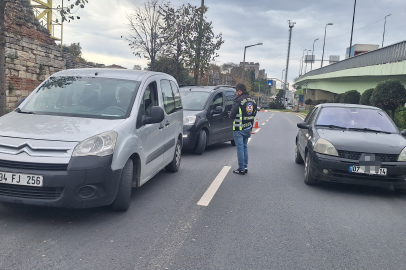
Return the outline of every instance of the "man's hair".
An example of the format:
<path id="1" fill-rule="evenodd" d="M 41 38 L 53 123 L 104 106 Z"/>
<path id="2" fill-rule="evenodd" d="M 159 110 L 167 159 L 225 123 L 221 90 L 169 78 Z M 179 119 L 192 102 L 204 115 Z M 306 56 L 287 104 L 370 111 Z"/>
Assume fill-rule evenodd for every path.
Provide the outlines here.
<path id="1" fill-rule="evenodd" d="M 236 85 L 236 90 L 238 91 L 239 90 L 245 93 L 247 92 L 245 84 L 241 83 L 240 83 Z"/>

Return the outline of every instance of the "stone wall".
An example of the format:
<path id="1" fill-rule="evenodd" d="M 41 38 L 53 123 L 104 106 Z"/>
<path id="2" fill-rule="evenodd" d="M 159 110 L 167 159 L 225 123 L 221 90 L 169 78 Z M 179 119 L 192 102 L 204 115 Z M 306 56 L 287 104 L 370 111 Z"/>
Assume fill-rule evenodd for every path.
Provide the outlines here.
<path id="1" fill-rule="evenodd" d="M 65 59 L 63 58 L 58 46 L 47 44 L 31 38 L 23 36 L 19 36 L 8 33 L 6 35 L 6 81 L 7 103 L 7 109 L 10 110 L 14 109 L 18 99 L 22 97 L 27 97 L 29 93 L 33 90 L 44 80 L 52 74 L 58 71 L 65 69 Z"/>

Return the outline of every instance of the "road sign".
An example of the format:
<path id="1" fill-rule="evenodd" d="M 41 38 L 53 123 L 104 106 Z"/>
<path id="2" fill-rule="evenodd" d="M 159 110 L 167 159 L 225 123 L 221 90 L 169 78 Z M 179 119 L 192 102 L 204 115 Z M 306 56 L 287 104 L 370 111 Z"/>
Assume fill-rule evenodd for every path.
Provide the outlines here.
<path id="1" fill-rule="evenodd" d="M 267 83 L 268 86 L 273 86 L 273 80 L 268 80 Z"/>

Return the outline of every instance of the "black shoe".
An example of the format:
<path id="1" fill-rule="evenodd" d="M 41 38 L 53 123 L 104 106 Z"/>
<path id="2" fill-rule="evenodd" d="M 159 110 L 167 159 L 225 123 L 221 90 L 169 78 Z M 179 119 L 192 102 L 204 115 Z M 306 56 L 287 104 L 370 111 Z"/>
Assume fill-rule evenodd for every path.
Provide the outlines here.
<path id="1" fill-rule="evenodd" d="M 245 169 L 244 171 L 240 171 L 239 169 L 235 170 L 234 169 L 233 173 L 243 175 L 245 175 Z"/>
<path id="2" fill-rule="evenodd" d="M 248 173 L 248 169 L 246 168 L 244 172 L 247 173 Z"/>

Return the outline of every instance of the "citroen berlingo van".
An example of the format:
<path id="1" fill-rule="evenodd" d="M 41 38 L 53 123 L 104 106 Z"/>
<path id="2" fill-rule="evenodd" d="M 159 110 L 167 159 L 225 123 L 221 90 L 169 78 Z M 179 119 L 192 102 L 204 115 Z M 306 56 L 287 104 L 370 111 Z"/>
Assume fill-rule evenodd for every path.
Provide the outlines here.
<path id="1" fill-rule="evenodd" d="M 132 188 L 141 186 L 164 168 L 168 171 L 175 172 L 179 170 L 181 159 L 183 120 L 183 110 L 177 82 L 172 76 L 156 72 L 110 69 L 72 69 L 56 73 L 43 82 L 20 104 L 16 110 L 0 117 L 0 201 L 27 204 L 76 208 L 85 208 L 109 205 L 116 211 L 126 211 L 130 204 Z"/>

